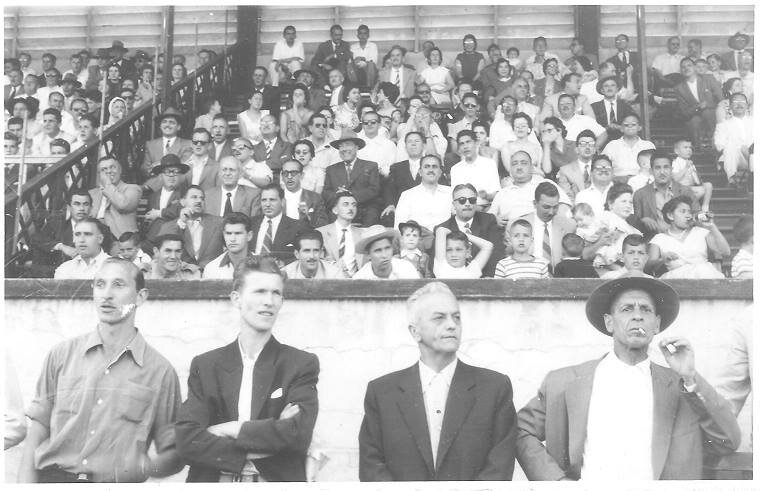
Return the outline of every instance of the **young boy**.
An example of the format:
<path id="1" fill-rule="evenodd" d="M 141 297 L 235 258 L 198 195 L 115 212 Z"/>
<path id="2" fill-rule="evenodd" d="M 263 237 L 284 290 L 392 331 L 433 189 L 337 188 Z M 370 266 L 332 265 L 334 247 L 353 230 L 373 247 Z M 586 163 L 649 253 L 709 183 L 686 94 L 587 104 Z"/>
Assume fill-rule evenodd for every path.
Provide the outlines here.
<path id="1" fill-rule="evenodd" d="M 615 279 L 625 275 L 633 275 L 651 277 L 643 272 L 645 266 L 649 258 L 647 250 L 647 245 L 642 235 L 634 234 L 628 234 L 623 241 L 622 254 L 623 268 L 608 272 L 602 275 L 600 279 Z"/>
<path id="2" fill-rule="evenodd" d="M 153 259 L 139 247 L 139 235 L 135 232 L 125 232 L 118 238 L 119 246 L 119 257 L 133 262 L 136 266 L 140 267 L 144 264 L 150 264 Z"/>
<path id="3" fill-rule="evenodd" d="M 702 203 L 701 210 L 705 212 L 709 211 L 709 207 L 713 188 L 711 182 L 702 182 L 691 159 L 693 152 L 692 143 L 685 139 L 679 139 L 674 146 L 674 152 L 676 156 L 672 163 L 672 172 L 673 180 L 685 186 L 689 186 L 694 193 L 696 198 Z"/>
<path id="4" fill-rule="evenodd" d="M 639 173 L 633 176 L 628 180 L 628 184 L 632 187 L 634 193 L 639 189 L 654 181 L 651 172 L 651 164 L 650 166 L 651 157 L 654 151 L 653 149 L 644 149 L 637 154 L 637 162 L 639 166 Z"/>
<path id="5" fill-rule="evenodd" d="M 416 221 L 411 220 L 399 224 L 399 230 L 401 235 L 399 253 L 395 256 L 409 261 L 416 269 L 422 278 L 427 278 L 431 277 L 429 265 L 429 255 L 423 251 L 421 245 L 422 228 Z"/>
<path id="6" fill-rule="evenodd" d="M 740 249 L 734 257 L 731 264 L 731 277 L 741 279 L 753 279 L 753 217 L 750 215 L 742 215 L 733 227 L 733 233 L 735 238 L 740 244 Z"/>
<path id="7" fill-rule="evenodd" d="M 555 266 L 553 274 L 554 278 L 599 278 L 598 274 L 590 261 L 581 258 L 585 240 L 575 233 L 567 233 L 562 240 L 562 245 L 565 255 L 562 260 Z"/>
<path id="8" fill-rule="evenodd" d="M 528 220 L 519 219 L 510 224 L 506 232 L 513 249 L 513 254 L 499 261 L 496 267 L 494 277 L 512 279 L 529 279 L 550 278 L 548 260 L 541 257 L 536 257 L 531 254 L 533 239 L 532 225 Z"/>

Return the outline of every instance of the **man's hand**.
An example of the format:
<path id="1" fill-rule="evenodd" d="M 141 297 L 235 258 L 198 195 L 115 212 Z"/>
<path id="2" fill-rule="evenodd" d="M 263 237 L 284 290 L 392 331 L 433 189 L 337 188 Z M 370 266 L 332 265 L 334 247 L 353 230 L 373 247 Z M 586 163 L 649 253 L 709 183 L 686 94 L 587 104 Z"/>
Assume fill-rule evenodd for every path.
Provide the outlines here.
<path id="1" fill-rule="evenodd" d="M 693 385 L 696 380 L 695 358 L 693 349 L 688 340 L 682 337 L 674 336 L 660 339 L 659 346 L 661 351 L 665 359 L 672 369 L 682 377 L 686 386 Z M 674 348 L 674 353 L 669 348 L 669 347 Z"/>
<path id="2" fill-rule="evenodd" d="M 395 213 L 395 206 L 393 205 L 389 205 L 382 211 L 381 216 L 382 219 L 392 213 Z"/>
<path id="3" fill-rule="evenodd" d="M 178 222 L 180 222 L 184 225 L 186 225 L 188 220 L 189 220 L 192 215 L 192 211 L 189 207 L 185 207 L 180 210 Z"/>
<path id="4" fill-rule="evenodd" d="M 207 431 L 214 435 L 222 437 L 237 438 L 238 435 L 242 426 L 242 422 L 238 421 L 228 421 L 230 422 L 216 424 L 207 428 Z"/>
<path id="5" fill-rule="evenodd" d="M 145 215 L 145 220 L 148 221 L 153 221 L 159 218 L 160 218 L 161 214 L 160 210 L 156 209 L 150 209 Z"/>
<path id="6" fill-rule="evenodd" d="M 72 258 L 78 254 L 77 249 L 71 246 L 66 245 L 62 243 L 58 243 L 54 246 L 53 250 L 60 251 L 65 255 Z"/>

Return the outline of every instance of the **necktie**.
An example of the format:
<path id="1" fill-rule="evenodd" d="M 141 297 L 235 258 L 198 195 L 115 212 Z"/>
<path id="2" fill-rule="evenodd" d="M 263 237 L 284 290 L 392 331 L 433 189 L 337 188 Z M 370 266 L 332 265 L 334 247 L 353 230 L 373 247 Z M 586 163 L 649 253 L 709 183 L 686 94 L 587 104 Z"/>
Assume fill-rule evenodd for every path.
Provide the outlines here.
<path id="1" fill-rule="evenodd" d="M 101 202 L 100 207 L 96 216 L 97 219 L 104 219 L 106 210 L 110 204 L 109 199 L 104 195 L 103 194 Z"/>
<path id="2" fill-rule="evenodd" d="M 542 249 L 543 253 L 543 257 L 551 264 L 552 258 L 551 244 L 549 232 L 548 227 L 549 229 L 549 223 L 545 221 L 544 225 L 543 244 Z"/>
<path id="3" fill-rule="evenodd" d="M 223 216 L 225 216 L 233 212 L 231 200 L 232 193 L 229 191 L 226 195 L 227 197 L 224 209 L 224 213 Z"/>
<path id="4" fill-rule="evenodd" d="M 170 144 L 171 142 L 168 138 L 166 141 L 164 152 L 164 156 L 170 153 Z"/>
<path id="5" fill-rule="evenodd" d="M 735 51 L 736 60 L 735 61 L 735 66 L 736 70 L 738 70 L 741 64 L 741 60 L 743 52 L 744 51 Z"/>
<path id="6" fill-rule="evenodd" d="M 189 222 L 189 226 L 192 240 L 193 244 L 193 249 L 195 258 L 197 259 L 201 245 L 202 239 L 202 231 L 200 218 Z"/>
<path id="7" fill-rule="evenodd" d="M 584 167 L 584 184 L 586 188 L 590 186 L 590 181 L 589 164 L 585 164 Z"/>
<path id="8" fill-rule="evenodd" d="M 352 162 L 346 162 L 346 169 L 347 179 L 347 183 L 350 183 L 351 179 Z"/>
<path id="9" fill-rule="evenodd" d="M 11 100 L 15 97 L 17 89 L 17 87 L 15 86 L 13 86 L 11 91 L 10 93 L 9 100 Z"/>
<path id="10" fill-rule="evenodd" d="M 394 84 L 398 87 L 400 87 L 400 70 L 398 69 L 394 69 L 395 73 L 395 77 Z"/>
<path id="11" fill-rule="evenodd" d="M 269 160 L 271 156 L 273 146 L 272 141 L 266 141 L 265 139 L 264 144 L 265 142 L 266 152 L 266 160 Z"/>
<path id="12" fill-rule="evenodd" d="M 272 220 L 268 218 L 268 224 L 261 250 L 262 254 L 267 254 L 271 252 L 272 247 L 273 243 L 272 236 L 273 229 L 272 224 Z"/>
<path id="13" fill-rule="evenodd" d="M 342 259 L 345 254 L 346 238 L 347 229 L 343 228 L 339 244 L 339 258 L 341 258 Z"/>
<path id="14" fill-rule="evenodd" d="M 624 67 L 627 67 L 628 63 L 628 61 L 626 52 L 623 52 L 623 63 Z"/>
<path id="15" fill-rule="evenodd" d="M 472 235 L 471 227 L 469 223 L 466 223 L 464 226 L 464 232 L 468 234 Z"/>
<path id="16" fill-rule="evenodd" d="M 616 115 L 614 109 L 614 103 L 610 101 L 610 105 L 609 124 L 613 124 L 617 123 L 616 119 Z"/>

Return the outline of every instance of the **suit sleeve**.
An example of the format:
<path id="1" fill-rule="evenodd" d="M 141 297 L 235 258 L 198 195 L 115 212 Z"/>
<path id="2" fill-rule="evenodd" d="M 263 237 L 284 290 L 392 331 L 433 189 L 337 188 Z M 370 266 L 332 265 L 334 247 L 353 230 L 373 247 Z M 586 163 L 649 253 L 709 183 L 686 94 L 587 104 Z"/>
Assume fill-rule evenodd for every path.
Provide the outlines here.
<path id="1" fill-rule="evenodd" d="M 137 210 L 142 192 L 139 186 L 133 185 L 127 185 L 123 193 L 117 190 L 112 197 L 109 197 L 113 206 L 121 213 L 126 213 L 133 212 Z"/>
<path id="2" fill-rule="evenodd" d="M 641 220 L 645 217 L 644 208 L 643 187 L 635 192 L 633 196 L 633 200 L 634 216 Z"/>
<path id="3" fill-rule="evenodd" d="M 150 171 L 153 165 L 157 161 L 155 157 L 152 153 L 152 148 L 151 141 L 147 141 L 145 145 L 145 149 L 143 161 L 141 167 L 141 169 L 143 176 L 150 176 Z"/>
<path id="4" fill-rule="evenodd" d="M 545 379 L 542 384 L 537 395 L 517 414 L 518 433 L 516 442 L 517 458 L 528 479 L 533 480 L 548 480 L 556 481 L 566 476 L 565 472 L 548 452 L 543 443 L 546 439 L 546 392 L 547 380 Z"/>
<path id="5" fill-rule="evenodd" d="M 701 375 L 697 374 L 697 386 L 694 392 L 685 394 L 688 403 L 699 416 L 699 423 L 702 429 L 703 437 L 703 446 L 708 453 L 716 455 L 725 455 L 735 452 L 739 446 L 741 438 L 741 431 L 728 401 L 719 395 L 715 390 Z"/>
<path id="6" fill-rule="evenodd" d="M 188 382 L 188 398 L 181 406 L 175 428 L 176 443 L 178 452 L 183 459 L 191 464 L 198 464 L 223 471 L 237 473 L 241 471 L 245 463 L 246 455 L 246 450 L 237 444 L 233 438 L 216 436 L 207 431 L 208 427 L 212 425 L 212 418 L 215 408 L 211 407 L 210 397 L 205 393 L 200 374 L 198 359 L 194 358 L 191 364 Z"/>
<path id="7" fill-rule="evenodd" d="M 684 91 L 689 91 L 688 87 L 683 84 L 683 85 L 676 87 L 675 93 L 678 107 L 679 111 L 683 117 L 689 119 L 695 114 L 696 110 L 696 105 L 689 103 L 686 98 L 683 94 Z"/>
<path id="8" fill-rule="evenodd" d="M 393 169 L 393 165 L 392 163 L 388 176 L 383 183 L 382 188 L 382 192 L 383 200 L 386 205 L 397 205 L 396 197 L 397 193 L 396 189 L 397 189 L 394 170 Z"/>
<path id="9" fill-rule="evenodd" d="M 571 199 L 575 199 L 575 193 L 572 188 L 572 184 L 566 174 L 563 172 L 561 167 L 557 174 L 558 182 L 559 187 L 563 189 L 568 195 Z"/>
<path id="10" fill-rule="evenodd" d="M 379 411 L 376 394 L 372 383 L 367 387 L 364 404 L 365 414 L 361 426 L 359 436 L 359 478 L 361 482 L 376 481 L 394 481 L 393 477 L 386 463 L 385 453 L 382 442 L 382 428 L 380 422 Z"/>
<path id="11" fill-rule="evenodd" d="M 492 432 L 494 444 L 487 457 L 485 466 L 478 474 L 477 479 L 490 481 L 505 480 L 511 480 L 513 475 L 515 459 L 515 445 L 517 434 L 517 427 L 516 414 L 513 402 L 513 392 L 510 380 L 507 377 L 500 393 L 497 404 L 497 411 Z"/>
<path id="12" fill-rule="evenodd" d="M 326 170 L 325 182 L 323 189 L 322 196 L 327 206 L 330 206 L 333 200 L 337 190 L 337 183 L 334 182 L 332 173 L 330 170 L 330 166 L 328 166 Z"/>
<path id="13" fill-rule="evenodd" d="M 315 229 L 329 223 L 329 219 L 326 210 L 325 204 L 321 196 L 317 195 L 314 204 L 314 210 L 310 224 Z"/>
<path id="14" fill-rule="evenodd" d="M 299 406 L 300 413 L 295 417 L 282 420 L 271 418 L 248 421 L 243 424 L 234 443 L 238 448 L 258 453 L 268 453 L 273 454 L 288 450 L 306 453 L 311 441 L 313 431 L 316 421 L 318 410 L 317 384 L 319 372 L 319 362 L 316 355 L 310 354 L 295 379 L 287 390 L 286 404 L 290 403 Z"/>

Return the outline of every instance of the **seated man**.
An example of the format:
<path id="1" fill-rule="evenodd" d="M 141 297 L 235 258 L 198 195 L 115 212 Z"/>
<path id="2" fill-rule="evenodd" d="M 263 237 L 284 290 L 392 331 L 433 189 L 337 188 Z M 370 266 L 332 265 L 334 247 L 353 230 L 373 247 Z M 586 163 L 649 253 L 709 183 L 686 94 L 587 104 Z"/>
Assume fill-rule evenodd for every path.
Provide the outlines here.
<path id="1" fill-rule="evenodd" d="M 333 263 L 321 259 L 323 246 L 323 240 L 322 235 L 318 230 L 302 232 L 295 240 L 295 253 L 296 260 L 287 265 L 283 270 L 287 275 L 287 279 L 343 279 L 344 276 L 340 268 Z"/>
<path id="2" fill-rule="evenodd" d="M 245 214 L 238 212 L 233 212 L 226 215 L 223 219 L 223 235 L 226 251 L 206 265 L 203 272 L 203 279 L 232 279 L 236 267 L 252 255 L 249 249 L 249 244 L 253 236 L 251 228 L 250 220 Z"/>
<path id="3" fill-rule="evenodd" d="M 639 116 L 635 113 L 631 113 L 622 119 L 623 133 L 622 137 L 618 139 L 610 141 L 604 148 L 604 153 L 611 158 L 613 173 L 613 177 L 616 182 L 626 183 L 632 177 L 639 173 L 638 156 L 641 151 L 655 148 L 654 144 L 650 141 L 640 138 L 639 133 L 642 128 Z"/>
<path id="4" fill-rule="evenodd" d="M 348 77 L 348 66 L 353 60 L 353 56 L 349 44 L 342 39 L 343 35 L 343 30 L 341 26 L 336 24 L 330 27 L 330 40 L 324 42 L 318 45 L 317 49 L 311 61 L 312 69 L 320 74 L 322 83 L 328 79 L 328 75 L 332 69 L 336 69 L 340 71 L 344 77 Z"/>
<path id="5" fill-rule="evenodd" d="M 568 73 L 561 78 L 560 85 L 563 88 L 561 92 L 549 95 L 544 100 L 543 107 L 539 117 L 540 122 L 551 116 L 560 117 L 559 102 L 559 97 L 563 95 L 571 95 L 575 103 L 574 112 L 578 114 L 593 117 L 594 115 L 590 102 L 586 96 L 580 93 L 582 77 L 576 73 Z"/>
<path id="6" fill-rule="evenodd" d="M 577 161 L 571 163 L 560 167 L 557 173 L 557 181 L 559 185 L 567 194 L 570 199 L 574 201 L 579 193 L 587 188 L 591 183 L 591 168 L 592 158 L 596 152 L 596 138 L 593 132 L 589 130 L 582 130 L 576 138 Z"/>
<path id="7" fill-rule="evenodd" d="M 296 27 L 289 25 L 283 29 L 283 39 L 277 41 L 274 46 L 272 54 L 272 60 L 269 70 L 272 75 L 272 82 L 274 86 L 279 85 L 280 80 L 289 81 L 298 70 L 300 70 L 305 59 L 303 45 L 301 41 L 296 39 Z"/>
<path id="8" fill-rule="evenodd" d="M 181 260 L 183 253 L 183 241 L 181 235 L 168 234 L 157 237 L 154 241 L 153 258 L 152 262 L 143 265 L 142 270 L 144 271 L 146 279 L 191 280 L 201 279 L 201 273 L 199 267 L 194 264 L 187 263 Z"/>
<path id="9" fill-rule="evenodd" d="M 135 184 L 126 183 L 121 180 L 122 174 L 122 167 L 120 161 L 104 156 L 97 164 L 100 186 L 89 190 L 92 200 L 91 216 L 103 221 L 114 237 L 118 237 L 126 231 L 138 231 L 137 220 L 137 210 L 142 193 L 140 187 Z"/>
<path id="10" fill-rule="evenodd" d="M 477 190 L 479 197 L 490 202 L 500 188 L 500 183 L 497 165 L 494 160 L 479 155 L 476 137 L 472 130 L 462 130 L 456 136 L 458 150 L 463 158 L 451 168 L 451 185 L 454 187 L 460 184 L 472 184 Z"/>
<path id="11" fill-rule="evenodd" d="M 283 165 L 281 175 L 282 187 L 284 188 L 285 200 L 285 215 L 293 219 L 300 220 L 314 228 L 320 227 L 327 224 L 329 219 L 321 195 L 315 192 L 301 188 L 301 181 L 303 177 L 303 166 L 298 160 L 288 160 Z"/>
<path id="12" fill-rule="evenodd" d="M 356 244 L 356 250 L 366 254 L 369 260 L 361 269 L 354 274 L 353 279 L 377 280 L 410 279 L 417 279 L 421 277 L 413 265 L 408 261 L 393 257 L 393 243 L 399 241 L 399 233 L 394 229 L 385 227 L 381 225 L 373 225 L 363 230 L 361 239 Z"/>
<path id="13" fill-rule="evenodd" d="M 402 46 L 394 45 L 389 52 L 390 66 L 382 68 L 378 75 L 378 82 L 391 82 L 399 88 L 400 98 L 410 98 L 415 92 L 415 88 L 416 70 L 405 65 L 404 58 L 406 51 Z"/>
<path id="14" fill-rule="evenodd" d="M 378 68 L 378 50 L 377 46 L 374 42 L 368 41 L 370 34 L 370 28 L 366 25 L 362 24 L 357 29 L 357 34 L 358 42 L 350 45 L 353 57 L 357 78 L 357 83 L 363 86 L 373 87 L 375 85 Z"/>
<path id="15" fill-rule="evenodd" d="M 210 188 L 206 189 L 206 212 L 210 214 L 223 217 L 232 212 L 240 212 L 250 217 L 260 215 L 260 189 L 255 187 L 239 185 L 239 180 L 241 176 L 241 164 L 235 157 L 227 156 L 218 164 L 219 180 L 220 184 Z"/>
<path id="16" fill-rule="evenodd" d="M 51 156 L 50 143 L 57 138 L 62 138 L 69 142 L 75 141 L 75 136 L 64 133 L 60 127 L 62 120 L 61 112 L 53 108 L 44 109 L 42 120 L 42 131 L 32 138 L 32 143 L 31 154 L 35 156 Z"/>
<path id="17" fill-rule="evenodd" d="M 89 217 L 85 217 L 76 223 L 73 229 L 73 239 L 76 255 L 71 259 L 62 263 L 55 271 L 54 279 L 93 279 L 98 271 L 109 256 L 101 247 L 104 240 L 104 236 L 96 219 Z"/>
<path id="18" fill-rule="evenodd" d="M 682 58 L 680 65 L 683 81 L 675 87 L 678 110 L 685 121 L 695 152 L 702 149 L 702 136 L 711 136 L 715 130 L 716 120 L 715 112 L 717 104 L 723 99 L 720 85 L 713 77 L 700 75 L 696 72 L 694 62 L 687 58 Z"/>
<path id="19" fill-rule="evenodd" d="M 189 170 L 189 166 L 180 162 L 179 157 L 173 154 L 167 154 L 161 158 L 160 164 L 152 168 L 151 174 L 160 178 L 162 185 L 158 191 L 152 191 L 148 197 L 148 209 L 144 219 L 149 228 L 145 235 L 147 240 L 151 241 L 157 236 L 162 224 L 167 221 L 176 219 L 181 208 L 180 201 L 184 195 L 186 184 L 180 182 L 182 178 Z"/>
<path id="20" fill-rule="evenodd" d="M 356 198 L 349 191 L 341 190 L 336 193 L 333 203 L 332 214 L 336 217 L 335 221 L 316 229 L 322 234 L 325 253 L 325 259 L 337 265 L 345 278 L 351 278 L 364 263 L 364 254 L 355 247 L 361 237 L 361 229 L 352 223 L 357 214 L 358 206 Z"/>
<path id="21" fill-rule="evenodd" d="M 620 98 L 618 94 L 620 89 L 617 77 L 609 76 L 601 79 L 597 83 L 597 92 L 603 96 L 602 100 L 594 102 L 591 105 L 596 121 L 605 128 L 608 136 L 608 141 L 617 139 L 621 137 L 623 128 L 620 123 L 629 115 L 635 112 L 631 106 L 625 101 Z"/>
<path id="22" fill-rule="evenodd" d="M 301 221 L 290 218 L 284 214 L 284 190 L 276 184 L 271 184 L 261 189 L 260 202 L 262 214 L 252 219 L 251 227 L 253 232 L 249 247 L 257 255 L 271 255 L 284 265 L 296 260 L 293 254 L 294 248 L 294 240 L 298 235 L 307 230 L 312 230 L 311 226 Z"/>
<path id="23" fill-rule="evenodd" d="M 279 175 L 283 162 L 291 158 L 292 154 L 292 144 L 283 140 L 278 136 L 280 127 L 278 121 L 272 114 L 262 116 L 260 120 L 260 128 L 262 139 L 253 149 L 253 159 L 257 162 L 265 162 L 269 167 L 273 174 L 273 182 L 279 183 Z"/>
<path id="24" fill-rule="evenodd" d="M 667 87 L 671 87 L 677 84 L 683 80 L 681 75 L 680 62 L 685 56 L 679 52 L 680 46 L 680 40 L 678 36 L 673 36 L 667 39 L 667 52 L 659 54 L 654 57 L 651 67 L 654 73 L 655 79 L 655 83 Z"/>
<path id="25" fill-rule="evenodd" d="M 436 225 L 446 220 L 451 216 L 452 198 L 452 187 L 439 184 L 442 173 L 442 162 L 440 158 L 434 155 L 425 155 L 418 164 L 419 168 L 417 172 L 421 180 L 419 184 L 402 192 L 400 196 L 394 218 L 394 227 L 398 228 L 400 224 L 412 220 L 418 223 L 426 229 L 428 233 L 432 233 Z"/>
<path id="26" fill-rule="evenodd" d="M 593 132 L 596 138 L 597 148 L 602 148 L 607 140 L 607 134 L 605 128 L 595 121 L 592 111 L 592 116 L 577 114 L 575 110 L 576 105 L 573 97 L 567 94 L 563 94 L 559 96 L 559 117 L 567 130 L 566 139 L 571 141 L 575 141 L 580 133 L 585 130 L 589 130 Z M 543 150 L 546 151 L 546 146 Z"/>
<path id="27" fill-rule="evenodd" d="M 324 87 L 317 84 L 317 74 L 308 69 L 302 69 L 295 72 L 294 76 L 296 83 L 304 85 L 308 90 L 309 94 L 308 101 L 308 108 L 313 112 L 317 113 L 321 107 L 327 103 L 327 98 L 325 92 Z"/>
<path id="28" fill-rule="evenodd" d="M 140 170 L 140 174 L 143 179 L 147 179 L 150 175 L 152 167 L 159 164 L 161 157 L 170 153 L 177 155 L 183 163 L 189 158 L 193 151 L 190 141 L 178 136 L 181 129 L 182 114 L 174 108 L 170 107 L 159 117 L 158 123 L 160 130 L 162 136 L 145 143 L 145 151 L 143 160 Z M 159 183 L 155 181 L 156 185 L 151 187 L 151 189 L 158 190 Z"/>
<path id="29" fill-rule="evenodd" d="M 229 124 L 225 116 L 221 113 L 215 116 L 212 121 L 211 135 L 212 139 L 212 144 L 209 148 L 209 158 L 218 163 L 223 157 L 232 155 L 232 141 L 228 138 L 229 130 Z"/>

